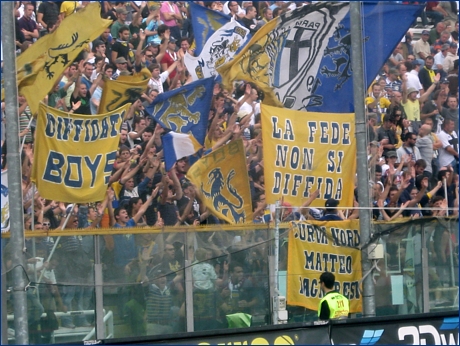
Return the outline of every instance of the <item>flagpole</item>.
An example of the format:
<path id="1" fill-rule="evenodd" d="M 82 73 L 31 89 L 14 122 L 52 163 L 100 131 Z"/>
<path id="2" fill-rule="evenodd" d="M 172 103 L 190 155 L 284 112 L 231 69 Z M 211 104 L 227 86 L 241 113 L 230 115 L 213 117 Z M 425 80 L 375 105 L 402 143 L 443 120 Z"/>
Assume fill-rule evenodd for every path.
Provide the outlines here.
<path id="1" fill-rule="evenodd" d="M 49 263 L 56 249 L 61 238 L 61 236 L 59 236 L 54 243 L 53 247 L 47 258 L 45 262 L 47 262 Z M 76 203 L 74 203 L 71 208 L 71 209 L 67 215 L 65 220 L 62 226 L 61 225 L 61 230 L 64 230 L 76 205 Z M 45 271 L 43 270 L 41 273 L 39 278 L 38 279 L 37 283 L 38 285 L 41 281 L 43 277 Z"/>
<path id="2" fill-rule="evenodd" d="M 22 152 L 25 142 L 27 135 L 28 134 L 25 134 L 22 141 L 21 145 L 20 152 Z M 27 129 L 30 129 L 31 125 L 32 122 L 34 118 L 33 119 L 33 115 L 29 121 L 28 126 L 27 124 Z"/>
<path id="3" fill-rule="evenodd" d="M 369 184 L 367 154 L 366 122 L 364 106 L 365 84 L 363 51 L 362 24 L 361 10 L 362 6 L 362 2 L 358 2 L 350 1 L 350 21 L 354 24 L 350 26 L 352 57 L 351 63 L 353 72 L 354 105 L 355 113 L 356 143 L 357 149 L 358 196 L 360 209 L 359 212 L 359 217 L 361 244 L 367 244 L 370 238 L 371 222 L 371 211 L 368 209 L 370 201 L 369 194 Z M 372 275 L 367 275 L 363 281 L 363 317 L 371 317 L 375 316 L 375 290 Z M 366 248 L 362 253 L 362 259 L 361 263 L 363 276 L 367 274 L 371 269 L 371 265 Z"/>
<path id="4" fill-rule="evenodd" d="M 2 39 L 3 45 L 4 67 L 3 71 L 5 95 L 6 131 L 7 135 L 6 138 L 8 150 L 7 154 L 9 187 L 10 225 L 12 253 L 12 263 L 13 287 L 12 291 L 14 307 L 14 316 L 15 344 L 29 344 L 27 310 L 27 301 L 26 290 L 28 284 L 25 277 L 26 264 L 24 250 L 24 233 L 22 187 L 21 161 L 19 136 L 18 109 L 18 94 L 16 76 L 16 58 L 14 12 L 14 2 L 6 1 L 1 3 L 2 13 Z"/>

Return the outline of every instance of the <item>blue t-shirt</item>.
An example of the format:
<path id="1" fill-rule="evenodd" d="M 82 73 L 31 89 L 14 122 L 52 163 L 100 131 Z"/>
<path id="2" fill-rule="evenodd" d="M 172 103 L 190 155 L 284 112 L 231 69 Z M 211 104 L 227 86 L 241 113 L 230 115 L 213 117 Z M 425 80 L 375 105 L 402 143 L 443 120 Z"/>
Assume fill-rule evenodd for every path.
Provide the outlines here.
<path id="1" fill-rule="evenodd" d="M 318 220 L 321 221 L 343 221 L 343 219 L 339 216 L 336 214 L 325 214 Z"/>
<path id="2" fill-rule="evenodd" d="M 118 234 L 113 236 L 114 244 L 114 262 L 115 266 L 119 267 L 123 267 L 125 266 L 138 256 L 136 243 L 133 235 Z M 128 228 L 136 226 L 136 222 L 132 218 L 128 220 L 125 226 L 122 226 L 117 223 L 113 226 L 116 228 Z"/>
<path id="3" fill-rule="evenodd" d="M 152 20 L 146 25 L 146 30 L 153 31 L 157 31 L 159 26 L 163 24 L 165 24 L 160 20 L 156 21 Z M 161 40 L 158 34 L 153 35 L 147 36 L 147 44 L 152 43 L 158 44 L 159 45 L 161 44 Z M 143 23 L 145 23 L 147 19 L 148 18 L 144 18 L 142 22 Z"/>
<path id="4" fill-rule="evenodd" d="M 127 228 L 134 227 L 136 226 L 136 222 L 131 218 L 132 219 L 129 219 L 125 226 L 121 226 L 120 224 L 116 223 L 115 222 L 114 228 Z"/>

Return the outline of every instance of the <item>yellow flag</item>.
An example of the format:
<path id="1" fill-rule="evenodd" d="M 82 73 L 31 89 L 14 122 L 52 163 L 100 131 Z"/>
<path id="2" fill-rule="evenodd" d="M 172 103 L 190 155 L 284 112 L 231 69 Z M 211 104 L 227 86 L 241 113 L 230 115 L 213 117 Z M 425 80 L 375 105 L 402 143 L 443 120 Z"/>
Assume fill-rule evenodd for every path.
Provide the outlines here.
<path id="1" fill-rule="evenodd" d="M 138 82 L 146 80 L 149 80 L 152 76 L 150 71 L 146 68 L 144 67 L 138 72 L 134 72 L 134 74 L 132 75 L 121 75 L 115 80 L 122 82 Z"/>
<path id="2" fill-rule="evenodd" d="M 106 80 L 105 83 L 102 94 L 98 112 L 101 113 L 112 111 L 126 104 L 131 104 L 135 102 L 147 88 L 149 79 L 143 79 L 142 74 L 137 76 L 122 76 L 125 77 L 131 77 L 131 80 L 122 79 L 122 81 L 116 80 Z"/>
<path id="3" fill-rule="evenodd" d="M 32 179 L 35 183 L 41 196 L 47 199 L 73 203 L 87 203 L 103 200 L 116 157 L 119 140 L 119 135 L 125 114 L 129 106 L 122 107 L 110 113 L 94 115 L 87 115 L 71 114 L 52 108 L 40 102 L 36 133 L 36 143 L 40 143 L 35 147 Z"/>
<path id="4" fill-rule="evenodd" d="M 187 178 L 198 187 L 198 189 L 206 206 L 215 216 L 232 224 L 245 223 L 249 223 L 253 222 L 251 197 L 246 164 L 246 159 L 244 147 L 242 140 L 237 140 L 230 143 L 203 157 L 191 166 L 187 174 Z"/>
<path id="5" fill-rule="evenodd" d="M 349 299 L 350 313 L 357 313 L 362 311 L 362 300 L 360 288 L 360 281 L 362 277 L 361 265 L 360 236 L 358 220 L 348 220 L 344 221 L 325 221 L 291 222 L 289 233 L 287 275 L 287 301 L 289 305 L 301 306 L 313 310 L 318 310 L 319 303 L 323 296 L 320 289 L 319 278 L 324 271 L 332 272 L 335 276 L 335 289 Z"/>
<path id="6" fill-rule="evenodd" d="M 339 200 L 341 207 L 353 206 L 354 179 L 356 172 L 356 154 L 354 114 L 350 113 L 342 113 L 338 114 L 295 111 L 282 108 L 268 106 L 261 104 L 261 115 L 263 150 L 265 173 L 265 185 L 271 188 L 265 190 L 267 203 L 274 203 L 282 198 L 287 202 L 295 206 L 300 206 L 315 190 L 319 188 L 319 195 L 310 206 L 323 208 L 329 198 Z"/>
<path id="7" fill-rule="evenodd" d="M 112 22 L 111 20 L 102 19 L 100 16 L 100 4 L 97 2 L 93 2 L 80 11 L 64 19 L 56 31 L 41 38 L 31 46 L 17 58 L 18 82 L 19 93 L 23 94 L 26 98 L 31 109 L 32 113 L 37 113 L 39 108 L 39 103 L 53 87 L 56 82 L 63 72 L 74 60 L 82 50 L 86 44 L 97 38 Z"/>
<path id="8" fill-rule="evenodd" d="M 265 51 L 265 47 L 271 43 L 271 39 L 268 34 L 277 27 L 277 20 L 272 20 L 261 27 L 255 34 L 246 46 L 243 48 L 241 52 L 230 61 L 217 69 L 222 78 L 223 83 L 225 88 L 229 90 L 233 89 L 231 83 L 236 80 L 244 80 L 253 82 L 265 93 L 264 103 L 270 105 L 282 107 L 282 103 L 274 95 L 273 90 L 268 73 L 271 60 Z"/>

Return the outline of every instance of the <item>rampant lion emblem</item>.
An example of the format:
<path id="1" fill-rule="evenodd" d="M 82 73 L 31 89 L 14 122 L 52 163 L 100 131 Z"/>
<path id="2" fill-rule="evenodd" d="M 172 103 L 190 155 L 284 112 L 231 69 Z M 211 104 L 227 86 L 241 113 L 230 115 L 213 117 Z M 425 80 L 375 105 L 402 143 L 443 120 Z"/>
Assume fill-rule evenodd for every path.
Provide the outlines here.
<path id="1" fill-rule="evenodd" d="M 196 101 L 204 95 L 206 91 L 204 86 L 198 86 L 187 96 L 185 95 L 185 91 L 179 93 L 173 96 L 168 99 L 169 102 L 167 108 L 163 111 L 159 121 L 176 132 L 183 132 L 180 130 L 191 122 L 194 124 L 198 123 L 200 119 L 200 112 L 196 112 L 192 113 L 189 109 L 190 106 L 194 105 Z M 160 111 L 164 104 L 162 102 L 156 104 L 152 114 L 156 114 Z"/>
<path id="2" fill-rule="evenodd" d="M 212 200 L 214 209 L 222 214 L 226 217 L 233 219 L 235 223 L 244 223 L 246 219 L 246 215 L 243 209 L 240 213 L 237 211 L 243 207 L 243 199 L 238 194 L 235 188 L 231 185 L 231 181 L 236 174 L 234 168 L 229 172 L 225 180 L 220 168 L 214 168 L 208 175 L 209 180 L 208 182 L 211 186 L 210 192 L 205 191 L 202 182 L 201 186 L 201 190 L 205 197 Z M 238 202 L 238 204 L 234 204 L 226 197 L 221 193 L 224 191 L 224 187 L 226 187 L 230 193 Z"/>

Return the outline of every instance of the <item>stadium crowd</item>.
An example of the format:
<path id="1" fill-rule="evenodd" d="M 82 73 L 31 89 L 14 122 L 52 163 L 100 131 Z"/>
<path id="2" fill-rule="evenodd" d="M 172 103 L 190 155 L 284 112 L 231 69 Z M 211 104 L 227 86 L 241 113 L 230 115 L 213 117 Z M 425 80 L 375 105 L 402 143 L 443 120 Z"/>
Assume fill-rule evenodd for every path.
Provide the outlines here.
<path id="1" fill-rule="evenodd" d="M 42 230 L 106 227 L 122 228 L 155 226 L 210 225 L 224 223 L 208 211 L 200 199 L 196 188 L 186 177 L 189 164 L 187 156 L 178 160 L 171 171 L 165 173 L 162 155 L 161 135 L 166 131 L 144 110 L 158 95 L 192 82 L 183 60 L 185 53 L 194 54 L 193 33 L 187 2 L 175 1 L 149 2 L 143 1 L 117 2 L 101 1 L 101 17 L 112 19 L 114 23 L 91 43 L 67 69 L 44 101 L 50 106 L 70 113 L 97 114 L 105 79 L 115 79 L 147 67 L 151 73 L 148 88 L 129 110 L 121 131 L 118 154 L 105 200 L 90 204 L 71 204 L 42 199 L 30 180 L 34 156 L 34 122 L 26 99 L 20 94 L 18 99 L 20 130 L 19 137 L 23 142 L 22 159 L 24 222 L 26 229 Z M 457 10 L 446 2 L 427 2 L 421 39 L 415 40 L 410 29 L 380 71 L 365 100 L 368 123 L 369 188 L 372 192 L 374 220 L 394 220 L 401 217 L 414 217 L 458 215 L 458 29 Z M 200 262 L 193 267 L 194 293 L 197 297 L 195 329 L 214 329 L 226 324 L 225 316 L 235 311 L 265 315 L 268 310 L 268 281 L 259 279 L 266 276 L 266 248 L 262 246 L 232 256 L 231 261 L 219 260 L 210 265 L 206 260 L 225 257 L 229 252 L 223 245 L 237 248 L 267 241 L 266 233 L 248 232 L 245 238 L 224 239 L 227 235 L 208 232 L 197 235 L 196 246 L 186 250 L 183 245 L 190 243 L 179 234 L 103 235 L 104 281 L 122 283 L 152 281 L 144 300 L 143 288 L 120 289 L 120 309 L 130 317 L 134 334 L 163 334 L 184 329 L 172 323 L 170 316 L 185 316 L 183 259 Z M 245 144 L 252 200 L 254 223 L 267 223 L 273 220 L 274 207 L 265 204 L 264 166 L 261 135 L 260 106 L 263 96 L 254 83 L 238 82 L 231 91 L 216 82 L 204 148 L 214 150 L 232 140 L 242 138 Z M 90 283 L 94 245 L 92 236 L 63 237 L 50 263 L 43 264 L 55 244 L 50 238 L 36 239 L 36 257 L 31 256 L 31 240 L 27 240 L 29 272 L 36 268 L 55 273 L 44 277 L 45 282 Z M 19 54 L 30 48 L 37 39 L 56 30 L 62 20 L 83 8 L 90 1 L 35 2 L 19 1 L 16 7 L 16 43 Z M 254 33 L 265 23 L 284 12 L 300 6 L 308 6 L 309 2 L 195 1 L 206 7 L 229 14 Z M 68 285 L 57 289 L 40 288 L 42 311 L 86 310 L 93 295 L 89 287 Z M 308 207 L 319 192 L 314 192 L 301 207 L 283 203 L 282 221 L 301 220 L 341 220 L 358 218 L 358 208 L 343 209 L 337 200 L 327 200 L 324 210 Z M 82 314 L 75 318 L 63 317 L 60 322 L 63 327 L 87 326 L 91 323 Z M 4 117 L 2 127 L 2 169 L 7 169 Z M 442 236 L 431 239 L 441 249 Z M 217 306 L 212 312 L 206 309 L 210 301 Z M 427 18 L 433 19 L 434 27 L 429 31 Z M 4 256 L 9 256 L 6 244 Z M 358 205 L 356 192 L 354 206 Z"/>

